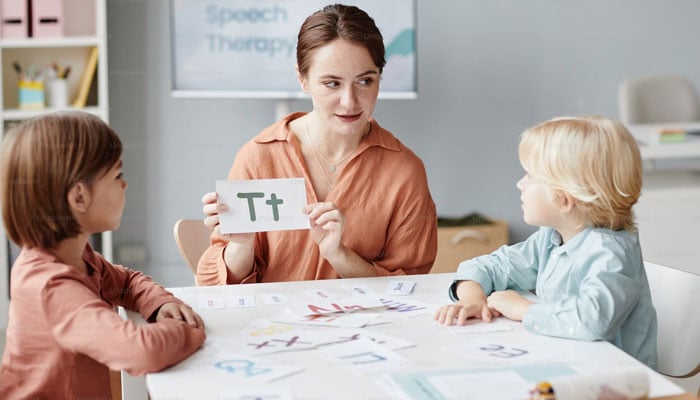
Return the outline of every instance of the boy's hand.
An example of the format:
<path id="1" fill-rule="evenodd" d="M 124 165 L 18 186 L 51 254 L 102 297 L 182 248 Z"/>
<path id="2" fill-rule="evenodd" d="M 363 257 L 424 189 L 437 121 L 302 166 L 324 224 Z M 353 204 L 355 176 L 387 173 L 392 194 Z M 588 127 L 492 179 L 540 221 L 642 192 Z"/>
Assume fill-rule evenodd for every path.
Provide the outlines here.
<path id="1" fill-rule="evenodd" d="M 184 321 L 190 326 L 204 329 L 204 323 L 200 316 L 188 306 L 180 303 L 170 302 L 171 303 L 166 303 L 161 306 L 156 316 L 156 322 L 169 318 Z"/>
<path id="2" fill-rule="evenodd" d="M 434 315 L 435 320 L 442 324 L 449 325 L 464 325 L 469 317 L 481 319 L 489 323 L 493 318 L 498 316 L 499 314 L 489 308 L 486 303 L 468 303 L 461 301 L 454 304 L 444 306 L 438 309 Z"/>
<path id="3" fill-rule="evenodd" d="M 490 322 L 494 318 L 501 315 L 497 312 L 489 308 L 487 304 L 487 297 L 480 284 L 473 281 L 466 280 L 457 282 L 456 293 L 459 300 L 455 304 L 444 306 L 437 310 L 434 316 L 435 320 L 442 324 L 449 325 L 453 325 L 456 318 L 456 325 L 464 325 L 469 317 L 482 319 L 486 322 Z"/>
<path id="4" fill-rule="evenodd" d="M 487 301 L 488 307 L 493 309 L 499 312 L 506 317 L 512 320 L 521 321 L 526 312 L 533 303 L 515 291 L 510 290 L 494 292 L 488 296 Z"/>

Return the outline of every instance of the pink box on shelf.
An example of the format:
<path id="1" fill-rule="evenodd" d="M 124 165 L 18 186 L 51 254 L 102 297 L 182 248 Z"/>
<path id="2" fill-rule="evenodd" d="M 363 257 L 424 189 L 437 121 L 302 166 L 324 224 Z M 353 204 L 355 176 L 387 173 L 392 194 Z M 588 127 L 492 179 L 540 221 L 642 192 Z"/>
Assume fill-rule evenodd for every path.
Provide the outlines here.
<path id="1" fill-rule="evenodd" d="M 27 0 L 0 0 L 0 21 L 1 25 L 0 30 L 0 35 L 4 38 L 26 38 L 28 35 L 28 5 Z"/>
<path id="2" fill-rule="evenodd" d="M 63 0 L 31 0 L 32 27 L 31 36 L 36 37 L 58 37 L 63 36 L 63 26 L 64 22 L 63 15 Z"/>

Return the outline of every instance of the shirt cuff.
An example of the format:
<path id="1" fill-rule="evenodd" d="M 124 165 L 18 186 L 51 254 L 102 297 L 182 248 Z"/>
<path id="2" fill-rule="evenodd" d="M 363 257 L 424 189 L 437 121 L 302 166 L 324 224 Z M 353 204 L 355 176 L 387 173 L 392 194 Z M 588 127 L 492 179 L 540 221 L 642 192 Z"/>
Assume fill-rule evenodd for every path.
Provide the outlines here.
<path id="1" fill-rule="evenodd" d="M 550 323 L 548 322 L 551 318 L 554 312 L 553 308 L 547 304 L 532 304 L 528 309 L 524 316 L 522 321 L 523 325 L 528 331 L 545 334 L 550 333 L 553 331 Z"/>

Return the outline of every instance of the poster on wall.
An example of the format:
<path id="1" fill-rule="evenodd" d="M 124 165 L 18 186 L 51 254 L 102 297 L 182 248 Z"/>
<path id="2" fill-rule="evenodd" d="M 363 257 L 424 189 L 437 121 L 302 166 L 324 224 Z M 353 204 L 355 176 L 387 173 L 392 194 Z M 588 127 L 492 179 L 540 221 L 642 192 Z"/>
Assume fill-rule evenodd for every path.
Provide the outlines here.
<path id="1" fill-rule="evenodd" d="M 299 87 L 295 71 L 297 34 L 300 26 L 307 16 L 327 5 L 329 1 L 305 0 L 171 0 L 171 66 L 173 95 L 177 97 L 225 97 L 290 99 L 306 97 Z M 417 98 L 416 69 L 416 45 L 415 0 L 367 0 L 347 2 L 364 10 L 374 19 L 384 38 L 387 64 L 384 68 L 380 85 L 380 98 Z"/>

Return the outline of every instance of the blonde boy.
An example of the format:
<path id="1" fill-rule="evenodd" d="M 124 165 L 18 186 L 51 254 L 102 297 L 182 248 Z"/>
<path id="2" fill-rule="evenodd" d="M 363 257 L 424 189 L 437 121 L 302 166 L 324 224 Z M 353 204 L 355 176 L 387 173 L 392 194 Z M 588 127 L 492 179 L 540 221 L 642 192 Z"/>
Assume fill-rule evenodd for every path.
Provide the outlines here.
<path id="1" fill-rule="evenodd" d="M 463 325 L 470 316 L 488 321 L 500 315 L 522 322 L 526 329 L 540 334 L 584 340 L 607 340 L 651 367 L 657 364 L 656 343 L 657 322 L 635 226 L 632 208 L 639 198 L 642 185 L 642 167 L 639 149 L 633 137 L 622 124 L 601 116 L 556 118 L 530 128 L 522 135 L 518 155 L 526 174 L 518 181 L 525 223 L 542 227 L 524 242 L 502 247 L 491 254 L 462 262 L 449 290 L 450 296 L 456 303 L 442 307 L 434 315 L 439 323 Z M 516 291 L 536 290 L 539 301 L 534 304 Z"/>

